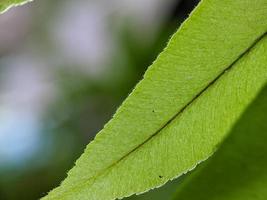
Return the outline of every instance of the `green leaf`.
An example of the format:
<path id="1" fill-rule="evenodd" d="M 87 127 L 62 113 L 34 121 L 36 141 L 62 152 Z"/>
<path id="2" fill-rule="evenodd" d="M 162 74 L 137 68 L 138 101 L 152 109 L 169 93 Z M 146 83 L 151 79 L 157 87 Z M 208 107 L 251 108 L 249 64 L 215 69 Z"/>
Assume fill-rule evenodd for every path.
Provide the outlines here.
<path id="1" fill-rule="evenodd" d="M 245 113 L 232 130 L 230 135 L 212 158 L 203 164 L 195 171 L 187 177 L 185 181 L 181 186 L 175 199 L 180 200 L 263 200 L 267 199 L 267 147 L 266 143 L 267 139 L 267 125 L 266 121 L 267 117 L 267 86 L 264 89 L 255 101 L 249 107 Z"/>
<path id="2" fill-rule="evenodd" d="M 0 13 L 3 13 L 4 12 L 10 8 L 16 6 L 22 5 L 28 2 L 33 1 L 31 0 L 1 0 L 0 3 Z"/>
<path id="3" fill-rule="evenodd" d="M 62 182 L 61 186 L 52 191 L 45 199 L 86 199 L 109 200 L 143 192 L 162 185 L 168 181 L 185 173 L 210 156 L 225 137 L 249 103 L 253 100 L 267 80 L 266 58 L 262 56 L 266 51 L 266 41 L 265 36 L 267 29 L 267 0 L 250 1 L 238 0 L 203 0 L 171 39 L 167 47 L 147 71 L 143 79 L 136 87 L 104 128 L 88 146 L 83 154 L 78 160 L 75 167 L 68 173 L 68 177 Z"/>

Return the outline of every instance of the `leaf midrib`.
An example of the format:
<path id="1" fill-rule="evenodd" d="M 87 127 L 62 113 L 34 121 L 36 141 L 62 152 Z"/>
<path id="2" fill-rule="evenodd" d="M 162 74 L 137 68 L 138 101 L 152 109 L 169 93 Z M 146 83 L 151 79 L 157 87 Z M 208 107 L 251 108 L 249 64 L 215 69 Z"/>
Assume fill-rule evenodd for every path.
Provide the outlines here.
<path id="1" fill-rule="evenodd" d="M 255 41 L 244 51 L 226 68 L 213 80 L 193 98 L 172 117 L 161 127 L 153 134 L 149 137 L 143 142 L 134 148 L 126 154 L 109 166 L 102 170 L 94 176 L 93 176 L 89 178 L 85 181 L 81 183 L 76 184 L 76 186 L 74 186 L 66 192 L 65 191 L 63 195 L 61 192 L 61 195 L 57 195 L 55 196 L 60 196 L 62 197 L 69 193 L 80 189 L 77 185 L 81 186 L 85 185 L 90 181 L 95 180 L 100 176 L 104 174 L 107 171 L 115 166 L 123 160 L 125 159 L 131 154 L 140 148 L 147 143 L 153 138 L 158 135 L 161 131 L 169 125 L 173 120 L 179 116 L 191 105 L 203 94 L 217 82 L 225 73 L 226 72 L 232 69 L 235 64 L 244 56 L 249 52 L 266 36 L 267 36 L 267 31 L 262 34 L 262 35 L 255 39 Z M 94 182 L 94 181 L 90 184 L 91 186 Z"/>

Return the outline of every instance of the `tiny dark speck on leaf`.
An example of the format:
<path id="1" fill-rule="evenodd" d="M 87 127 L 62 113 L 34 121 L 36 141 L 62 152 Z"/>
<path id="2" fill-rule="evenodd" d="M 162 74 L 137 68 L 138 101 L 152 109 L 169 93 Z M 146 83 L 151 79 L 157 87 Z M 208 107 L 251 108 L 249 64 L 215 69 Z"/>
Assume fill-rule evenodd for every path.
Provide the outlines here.
<path id="1" fill-rule="evenodd" d="M 159 175 L 159 178 L 163 178 L 163 176 Z"/>

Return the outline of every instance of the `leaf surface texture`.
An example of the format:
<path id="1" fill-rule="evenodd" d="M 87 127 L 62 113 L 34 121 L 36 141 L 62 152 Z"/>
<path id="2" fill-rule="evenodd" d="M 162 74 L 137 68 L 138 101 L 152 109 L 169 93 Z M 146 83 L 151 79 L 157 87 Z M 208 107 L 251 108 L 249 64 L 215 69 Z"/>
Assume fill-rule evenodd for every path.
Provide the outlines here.
<path id="1" fill-rule="evenodd" d="M 184 182 L 179 189 L 176 200 L 207 200 L 205 199 L 214 200 L 263 200 L 267 199 L 267 192 L 266 188 L 267 184 L 267 160 L 266 156 L 267 152 L 267 147 L 266 143 L 267 139 L 267 125 L 266 121 L 267 117 L 267 87 L 265 87 L 257 98 L 249 107 L 241 118 L 236 124 L 232 130 L 230 135 L 222 145 L 216 154 L 186 178 Z"/>
<path id="2" fill-rule="evenodd" d="M 262 55 L 266 55 L 267 7 L 267 0 L 246 1 L 240 0 L 203 0 L 173 36 L 165 49 L 147 71 L 142 81 L 138 84 L 113 117 L 98 134 L 93 142 L 89 144 L 84 153 L 78 160 L 75 167 L 69 172 L 67 177 L 60 186 L 51 192 L 43 199 L 77 199 L 108 200 L 120 198 L 161 186 L 169 180 L 179 176 L 193 168 L 200 162 L 208 158 L 222 141 L 248 105 L 256 96 L 267 80 L 266 58 Z"/>

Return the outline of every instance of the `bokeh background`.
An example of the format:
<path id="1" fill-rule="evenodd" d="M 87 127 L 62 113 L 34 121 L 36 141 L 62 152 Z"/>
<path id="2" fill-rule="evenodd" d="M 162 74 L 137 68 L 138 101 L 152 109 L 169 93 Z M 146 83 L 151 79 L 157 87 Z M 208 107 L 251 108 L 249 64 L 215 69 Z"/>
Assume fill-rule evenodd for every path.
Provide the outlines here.
<path id="1" fill-rule="evenodd" d="M 134 86 L 142 77 L 146 69 L 155 59 L 157 55 L 166 45 L 170 37 L 197 4 L 199 0 L 77 0 L 73 1 L 57 0 L 36 0 L 32 3 L 12 9 L 0 16 L 0 184 L 0 200 L 31 200 L 38 199 L 59 184 L 89 142 L 93 139 L 95 135 L 111 117 L 121 103 L 131 91 Z M 174 181 L 161 188 L 137 197 L 131 197 L 127 199 L 170 199 L 174 192 L 178 181 Z"/>

